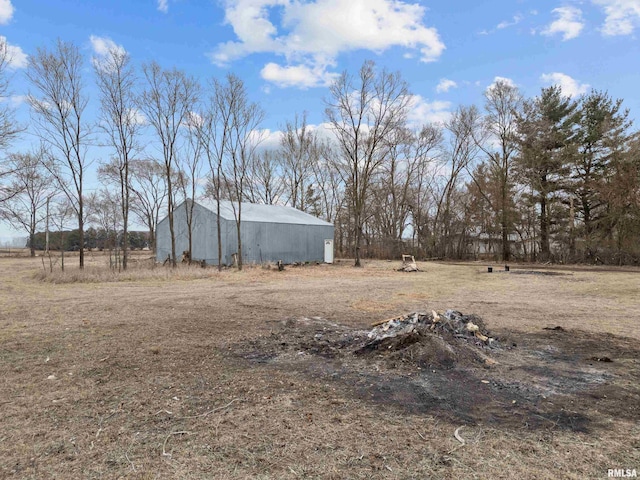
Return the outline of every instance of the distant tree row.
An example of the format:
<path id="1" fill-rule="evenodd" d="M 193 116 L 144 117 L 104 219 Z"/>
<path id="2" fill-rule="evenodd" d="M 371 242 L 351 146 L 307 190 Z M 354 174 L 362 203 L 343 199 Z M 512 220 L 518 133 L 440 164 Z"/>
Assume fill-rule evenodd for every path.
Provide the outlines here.
<path id="1" fill-rule="evenodd" d="M 61 41 L 30 56 L 26 75 L 30 86 L 28 98 L 32 116 L 30 131 L 39 141 L 30 152 L 9 153 L 0 164 L 0 216 L 29 235 L 33 246 L 38 232 L 75 230 L 82 268 L 85 248 L 94 248 L 87 225 L 115 236 L 123 257 L 117 268 L 127 268 L 128 250 L 134 246 L 129 230 L 133 219 L 145 225 L 153 242 L 159 218 L 167 214 L 171 241 L 171 260 L 176 263 L 173 211 L 183 204 L 187 214 L 189 246 L 193 220 L 191 199 L 231 200 L 237 227 L 239 265 L 242 269 L 242 201 L 286 204 L 326 219 L 336 225 L 336 246 L 340 255 L 352 255 L 359 266 L 363 257 L 394 257 L 411 252 L 422 258 L 478 258 L 629 263 L 640 261 L 640 139 L 621 101 L 597 90 L 575 99 L 564 96 L 559 87 L 544 88 L 536 98 L 525 98 L 513 84 L 500 80 L 486 90 L 483 107 L 461 106 L 443 123 L 415 126 L 408 121 L 415 99 L 401 75 L 377 68 L 373 62 L 365 62 L 358 72 L 345 72 L 331 84 L 325 103 L 325 132 L 308 124 L 307 113 L 293 113 L 276 148 L 262 147 L 264 110 L 250 98 L 242 79 L 232 74 L 202 83 L 179 70 L 164 68 L 153 62 L 137 68 L 123 48 L 113 45 L 105 55 L 90 59 L 99 93 L 99 118 L 88 118 L 85 59 L 75 44 Z M 6 150 L 21 132 L 9 103 L 0 101 L 0 147 Z M 108 156 L 96 166 L 103 188 L 87 192 L 86 178 L 96 152 L 108 152 Z M 0 46 L 0 97 L 9 95 L 6 71 L 9 52 L 6 43 Z"/>
<path id="2" fill-rule="evenodd" d="M 79 251 L 80 247 L 80 236 L 78 230 L 69 230 L 67 231 L 53 231 L 48 233 L 44 232 L 38 232 L 34 235 L 32 240 L 28 238 L 26 246 L 35 250 L 46 251 L 47 249 L 51 251 Z M 123 248 L 124 243 L 124 236 L 122 231 L 116 232 L 91 227 L 84 232 L 85 248 L 89 251 L 95 250 L 102 251 L 112 251 Z M 128 231 L 128 245 L 131 250 L 149 248 L 150 244 L 148 232 Z"/>

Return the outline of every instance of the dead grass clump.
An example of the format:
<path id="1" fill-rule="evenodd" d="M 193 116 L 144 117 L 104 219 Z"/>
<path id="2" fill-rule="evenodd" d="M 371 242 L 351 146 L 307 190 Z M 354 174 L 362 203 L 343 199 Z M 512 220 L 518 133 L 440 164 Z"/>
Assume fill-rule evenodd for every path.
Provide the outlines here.
<path id="1" fill-rule="evenodd" d="M 139 281 L 160 281 L 193 280 L 211 278 L 219 274 L 214 268 L 204 269 L 198 266 L 179 265 L 174 268 L 149 266 L 136 266 L 120 271 L 104 266 L 91 266 L 81 270 L 76 267 L 61 270 L 47 271 L 41 270 L 34 276 L 40 281 L 57 284 L 80 283 L 134 282 Z"/>

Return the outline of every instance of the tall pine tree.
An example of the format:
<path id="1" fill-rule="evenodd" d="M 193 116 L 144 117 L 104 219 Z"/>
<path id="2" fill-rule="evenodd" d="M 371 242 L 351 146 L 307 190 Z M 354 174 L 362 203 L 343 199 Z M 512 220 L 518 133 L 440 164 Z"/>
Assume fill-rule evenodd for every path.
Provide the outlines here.
<path id="1" fill-rule="evenodd" d="M 570 147 L 575 135 L 575 128 L 578 120 L 577 109 L 577 102 L 563 95 L 559 85 L 542 89 L 540 96 L 525 102 L 518 124 L 518 129 L 520 136 L 520 154 L 517 160 L 516 167 L 520 176 L 520 181 L 526 185 L 531 193 L 531 202 L 538 206 L 539 214 L 539 231 L 540 259 L 547 260 L 551 257 L 550 241 L 552 232 L 554 204 L 560 199 L 558 193 L 562 188 L 570 169 L 568 162 Z"/>

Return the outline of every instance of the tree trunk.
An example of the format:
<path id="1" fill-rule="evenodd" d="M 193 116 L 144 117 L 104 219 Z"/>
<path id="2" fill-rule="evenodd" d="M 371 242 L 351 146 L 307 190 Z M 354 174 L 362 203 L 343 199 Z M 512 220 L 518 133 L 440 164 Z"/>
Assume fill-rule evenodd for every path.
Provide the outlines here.
<path id="1" fill-rule="evenodd" d="M 79 208 L 78 220 L 79 234 L 79 268 L 84 270 L 84 226 L 83 209 L 83 205 L 81 200 Z"/>
<path id="2" fill-rule="evenodd" d="M 188 264 L 191 265 L 193 260 L 192 249 L 192 242 L 193 210 L 194 208 L 192 199 L 190 203 L 188 200 L 185 200 L 185 211 L 187 224 L 188 234 L 188 247 L 189 257 Z"/>
<path id="3" fill-rule="evenodd" d="M 242 270 L 243 264 L 242 246 L 241 231 L 241 202 L 238 202 L 238 214 L 236 226 L 237 226 L 238 251 L 238 270 Z"/>
<path id="4" fill-rule="evenodd" d="M 171 263 L 174 268 L 177 266 L 176 257 L 176 246 L 174 226 L 173 205 L 173 195 L 171 183 L 170 178 L 170 169 L 167 169 L 168 196 L 168 216 L 170 233 L 171 243 Z"/>
<path id="5" fill-rule="evenodd" d="M 125 165 L 125 171 L 124 192 L 122 205 L 123 221 L 123 253 L 122 264 L 123 270 L 127 270 L 128 263 L 129 249 L 128 227 L 129 205 L 130 197 L 128 185 L 128 160 Z"/>
<path id="6" fill-rule="evenodd" d="M 356 214 L 355 223 L 355 260 L 354 267 L 362 267 L 361 260 L 361 251 L 362 229 L 362 224 L 361 219 L 359 214 Z"/>
<path id="7" fill-rule="evenodd" d="M 149 223 L 149 239 L 150 245 L 152 252 L 155 255 L 157 253 L 156 249 L 156 245 L 155 230 L 153 226 L 153 222 Z"/>
<path id="8" fill-rule="evenodd" d="M 545 261 L 549 260 L 550 256 L 550 251 L 549 234 L 548 230 L 549 222 L 547 210 L 547 202 L 546 195 L 542 194 L 540 198 L 540 206 L 541 210 L 540 219 L 540 231 L 541 259 Z"/>
<path id="9" fill-rule="evenodd" d="M 221 229 L 220 208 L 220 204 L 219 193 L 218 191 L 217 208 L 217 217 L 216 221 L 217 225 L 217 231 L 218 253 L 218 271 L 222 271 L 222 254 L 221 233 Z"/>
<path id="10" fill-rule="evenodd" d="M 502 235 L 502 258 L 505 262 L 510 260 L 510 254 L 509 235 L 508 226 L 507 197 L 507 191 L 506 180 L 502 186 L 502 217 L 501 221 Z"/>

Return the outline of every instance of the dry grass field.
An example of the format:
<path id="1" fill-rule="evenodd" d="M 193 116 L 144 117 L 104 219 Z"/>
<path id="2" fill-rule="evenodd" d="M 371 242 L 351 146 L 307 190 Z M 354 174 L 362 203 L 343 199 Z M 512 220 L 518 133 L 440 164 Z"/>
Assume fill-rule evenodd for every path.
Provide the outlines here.
<path id="1" fill-rule="evenodd" d="M 57 478 L 313 479 L 606 478 L 608 468 L 640 469 L 640 270 L 592 268 L 512 266 L 511 272 L 486 273 L 486 264 L 423 263 L 418 273 L 397 273 L 398 262 L 367 262 L 362 270 L 352 268 L 349 262 L 288 268 L 282 272 L 255 267 L 240 272 L 198 268 L 150 269 L 141 255 L 126 275 L 110 274 L 104 256 L 89 255 L 87 272 L 78 273 L 75 258 L 68 260 L 66 274 L 44 275 L 42 259 L 0 257 L 0 478 Z M 492 358 L 491 366 L 460 357 L 445 365 L 427 350 L 381 351 L 356 356 L 346 341 L 370 329 L 371 323 L 409 312 L 453 309 L 480 316 L 501 347 L 484 353 Z M 543 330 L 558 325 L 565 330 Z"/>

